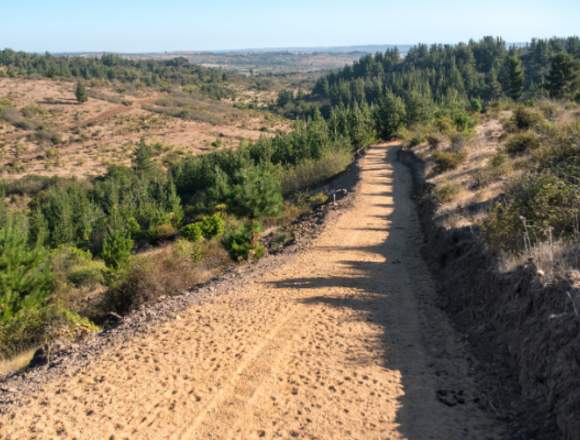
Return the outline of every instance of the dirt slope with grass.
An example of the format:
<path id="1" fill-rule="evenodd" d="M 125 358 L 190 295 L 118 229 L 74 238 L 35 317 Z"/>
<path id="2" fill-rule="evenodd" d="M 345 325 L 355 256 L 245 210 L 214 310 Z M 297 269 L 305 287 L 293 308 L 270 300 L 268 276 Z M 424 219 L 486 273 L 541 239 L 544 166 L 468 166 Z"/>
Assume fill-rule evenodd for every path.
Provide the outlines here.
<path id="1" fill-rule="evenodd" d="M 89 366 L 51 380 L 17 405 L 5 408 L 0 420 L 0 438 L 133 438 L 216 439 L 239 438 L 380 439 L 473 439 L 506 438 L 500 424 L 483 411 L 487 397 L 476 390 L 471 375 L 473 365 L 457 335 L 450 328 L 442 312 L 435 308 L 432 282 L 418 251 L 422 241 L 419 223 L 410 196 L 412 180 L 408 170 L 396 160 L 396 147 L 390 144 L 373 147 L 361 162 L 361 179 L 351 208 L 331 221 L 309 249 L 291 256 L 285 264 L 247 281 L 245 287 L 234 293 L 217 294 L 186 310 L 179 317 L 102 353 Z"/>

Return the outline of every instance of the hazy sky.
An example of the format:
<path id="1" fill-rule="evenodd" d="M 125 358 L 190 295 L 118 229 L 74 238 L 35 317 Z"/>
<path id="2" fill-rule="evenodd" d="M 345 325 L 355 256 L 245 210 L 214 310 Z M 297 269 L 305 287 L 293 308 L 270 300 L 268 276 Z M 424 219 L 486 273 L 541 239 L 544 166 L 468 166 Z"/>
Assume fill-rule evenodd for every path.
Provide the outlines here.
<path id="1" fill-rule="evenodd" d="M 135 51 L 205 50 L 302 46 L 334 46 L 364 44 L 455 42 L 488 35 L 501 36 L 509 42 L 526 41 L 533 37 L 567 36 L 580 34 L 580 0 L 553 0 L 549 1 L 527 0 L 436 0 L 382 0 L 299 0 L 287 1 L 263 0 L 102 0 L 88 2 L 75 0 L 1 0 L 0 46 L 29 51 Z"/>

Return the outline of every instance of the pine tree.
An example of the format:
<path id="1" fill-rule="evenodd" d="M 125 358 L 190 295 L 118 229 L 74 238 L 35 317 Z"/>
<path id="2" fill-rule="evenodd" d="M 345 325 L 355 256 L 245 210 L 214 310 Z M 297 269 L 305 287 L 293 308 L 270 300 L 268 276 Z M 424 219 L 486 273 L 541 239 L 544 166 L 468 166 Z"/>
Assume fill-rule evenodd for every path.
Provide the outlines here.
<path id="1" fill-rule="evenodd" d="M 0 323 L 7 323 L 16 318 L 22 310 L 32 310 L 41 308 L 52 291 L 52 279 L 45 250 L 39 245 L 30 246 L 28 238 L 28 225 L 24 218 L 15 214 L 8 213 L 0 225 Z"/>
<path id="2" fill-rule="evenodd" d="M 251 166 L 241 170 L 238 174 L 239 183 L 234 187 L 232 195 L 231 206 L 235 211 L 241 215 L 256 219 L 257 218 L 272 216 L 279 214 L 283 204 L 279 174 L 273 165 L 261 164 L 257 166 Z"/>
<path id="3" fill-rule="evenodd" d="M 524 76 L 524 72 L 522 63 L 520 59 L 517 55 L 513 54 L 506 59 L 505 68 L 505 83 L 504 87 L 508 96 L 513 99 L 516 100 L 520 98 L 523 92 Z"/>
<path id="4" fill-rule="evenodd" d="M 486 74 L 485 81 L 485 85 L 483 89 L 482 95 L 487 101 L 491 101 L 496 100 L 501 97 L 502 93 L 502 88 L 501 84 L 498 79 L 497 71 L 494 67 Z"/>
<path id="5" fill-rule="evenodd" d="M 130 232 L 127 226 L 121 217 L 120 211 L 116 208 L 109 218 L 108 225 L 106 229 L 102 250 L 102 256 L 107 266 L 115 269 L 119 269 L 125 267 L 129 259 L 134 243 L 130 236 Z"/>
<path id="6" fill-rule="evenodd" d="M 388 139 L 396 135 L 397 131 L 405 123 L 406 113 L 405 105 L 402 99 L 389 92 L 384 97 L 379 104 L 376 113 L 377 128 L 381 137 L 385 139 Z"/>
<path id="7" fill-rule="evenodd" d="M 83 103 L 87 102 L 88 98 L 86 89 L 84 85 L 81 81 L 78 81 L 76 87 L 75 92 L 75 96 L 77 100 L 77 102 L 82 104 Z"/>
<path id="8" fill-rule="evenodd" d="M 548 77 L 548 89 L 552 97 L 557 98 L 562 98 L 569 95 L 577 78 L 578 72 L 578 65 L 568 54 L 562 53 L 553 57 L 550 71 Z"/>
<path id="9" fill-rule="evenodd" d="M 152 173 L 156 168 L 155 164 L 152 159 L 153 155 L 152 148 L 142 139 L 137 145 L 134 156 L 133 161 L 133 168 L 135 172 L 141 175 L 148 175 Z"/>

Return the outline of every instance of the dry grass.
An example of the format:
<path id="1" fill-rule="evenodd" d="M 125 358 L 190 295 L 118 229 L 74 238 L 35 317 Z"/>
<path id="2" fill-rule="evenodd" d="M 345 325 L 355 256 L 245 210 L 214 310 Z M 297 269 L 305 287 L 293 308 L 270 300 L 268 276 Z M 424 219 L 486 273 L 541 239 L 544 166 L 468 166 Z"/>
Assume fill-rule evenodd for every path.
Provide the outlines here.
<path id="1" fill-rule="evenodd" d="M 508 254 L 504 255 L 500 261 L 500 268 L 504 271 L 511 271 L 517 267 L 529 262 L 533 262 L 538 269 L 538 271 L 546 283 L 552 282 L 557 277 L 563 277 L 575 270 L 580 270 L 580 244 L 567 241 L 556 241 L 554 242 L 546 241 L 534 245 L 527 251 L 518 255 Z"/>
<path id="2" fill-rule="evenodd" d="M 109 164 L 128 164 L 135 144 L 143 137 L 150 143 L 161 143 L 169 148 L 158 158 L 186 154 L 197 154 L 213 150 L 212 143 L 219 138 L 223 148 L 237 148 L 243 139 L 256 140 L 261 136 L 288 130 L 288 125 L 283 120 L 263 112 L 235 109 L 233 102 L 212 100 L 202 96 L 190 97 L 186 94 L 176 102 L 192 116 L 185 119 L 167 114 L 151 113 L 150 108 L 173 109 L 152 103 L 175 104 L 175 95 L 151 89 L 143 89 L 137 92 L 120 90 L 102 86 L 89 87 L 90 101 L 79 106 L 74 99 L 74 82 L 0 78 L 0 107 L 9 107 L 7 118 L 0 118 L 0 178 L 17 178 L 29 174 L 49 176 L 88 176 L 101 174 Z"/>
<path id="3" fill-rule="evenodd" d="M 104 311 L 113 311 L 124 314 L 145 304 L 154 303 L 168 296 L 180 295 L 186 290 L 206 282 L 224 271 L 231 262 L 226 252 L 218 241 L 213 241 L 194 243 L 179 239 L 177 242 L 154 251 L 133 257 L 129 267 L 116 287 L 111 288 L 104 296 Z"/>
<path id="4" fill-rule="evenodd" d="M 32 359 L 36 349 L 30 349 L 8 359 L 0 359 L 0 378 L 4 377 L 10 374 L 18 371 L 24 369 L 28 365 Z"/>
<path id="5" fill-rule="evenodd" d="M 454 162 L 452 166 L 442 170 L 438 160 L 442 157 L 441 152 L 447 152 L 453 154 L 454 148 L 450 139 L 440 139 L 436 149 L 426 141 L 412 149 L 425 160 L 430 183 L 435 185 L 435 193 L 440 202 L 436 217 L 439 224 L 448 227 L 455 225 L 467 226 L 475 224 L 481 216 L 478 210 L 473 211 L 469 207 L 478 206 L 484 206 L 504 191 L 508 181 L 507 177 L 521 171 L 513 171 L 506 161 L 498 163 L 497 155 L 503 151 L 502 139 L 504 134 L 503 125 L 496 119 L 492 118 L 483 122 L 475 128 L 473 136 L 463 140 L 460 150 L 462 154 L 461 160 Z"/>
<path id="6" fill-rule="evenodd" d="M 296 166 L 285 171 L 283 177 L 282 182 L 283 192 L 286 194 L 292 193 L 306 189 L 345 170 L 349 166 L 352 161 L 352 154 L 347 151 L 337 151 L 324 155 L 321 159 L 315 160 L 308 160 Z"/>
<path id="7" fill-rule="evenodd" d="M 434 185 L 433 195 L 440 202 L 434 219 L 440 226 L 449 229 L 481 225 L 488 216 L 489 211 L 514 182 L 529 171 L 532 158 L 542 146 L 541 136 L 533 132 L 535 144 L 514 147 L 512 140 L 518 136 L 526 139 L 530 132 L 527 127 L 517 128 L 515 123 L 516 113 L 500 108 L 495 115 L 491 115 L 475 128 L 474 136 L 461 147 L 465 156 L 461 162 L 443 170 L 437 160 L 441 158 L 441 152 L 453 152 L 452 141 L 437 139 L 437 142 L 427 139 L 413 149 L 426 163 L 430 183 Z M 554 240 L 529 244 L 526 251 L 516 255 L 507 253 L 501 257 L 500 269 L 508 271 L 529 261 L 533 261 L 546 282 L 551 282 L 555 277 L 564 276 L 571 271 L 580 270 L 580 240 L 578 236 L 574 242 Z M 579 116 L 574 114 L 578 106 L 567 106 L 561 103 L 546 100 L 539 103 L 532 109 L 526 109 L 522 114 L 535 124 L 539 133 L 544 133 L 548 123 L 553 125 L 548 129 L 556 132 Z M 510 156 L 509 152 L 519 154 Z"/>

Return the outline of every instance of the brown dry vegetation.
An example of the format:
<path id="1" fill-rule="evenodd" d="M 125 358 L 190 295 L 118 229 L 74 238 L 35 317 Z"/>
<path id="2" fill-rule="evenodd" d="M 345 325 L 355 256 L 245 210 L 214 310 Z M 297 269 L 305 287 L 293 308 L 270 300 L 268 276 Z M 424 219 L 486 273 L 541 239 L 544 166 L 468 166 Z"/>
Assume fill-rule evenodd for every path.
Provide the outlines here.
<path id="1" fill-rule="evenodd" d="M 134 145 L 143 137 L 150 143 L 160 143 L 164 147 L 159 150 L 160 159 L 187 153 L 202 153 L 218 147 L 235 148 L 245 139 L 255 140 L 261 136 L 287 130 L 287 122 L 270 114 L 253 110 L 236 108 L 248 100 L 243 93 L 235 106 L 234 100 L 215 100 L 198 95 L 159 92 L 155 90 L 125 91 L 104 87 L 89 87 L 89 101 L 79 106 L 74 98 L 74 83 L 63 81 L 0 78 L 0 110 L 3 109 L 0 119 L 0 177 L 18 178 L 28 174 L 51 176 L 84 176 L 101 174 L 110 164 L 127 164 L 131 158 Z M 268 99 L 268 95 L 259 95 L 254 101 Z"/>
<path id="2" fill-rule="evenodd" d="M 481 226 L 492 209 L 519 179 L 527 175 L 534 157 L 542 148 L 544 142 L 537 133 L 538 127 L 533 130 L 523 127 L 517 128 L 515 112 L 507 107 L 489 111 L 466 139 L 460 147 L 454 146 L 452 140 L 443 135 L 437 144 L 427 141 L 413 147 L 413 152 L 424 160 L 429 184 L 433 185 L 433 195 L 438 204 L 434 219 L 436 224 L 449 230 L 464 227 Z M 554 238 L 547 242 L 541 241 L 531 243 L 530 248 L 522 253 L 505 253 L 499 261 L 502 270 L 509 270 L 532 259 L 544 275 L 550 280 L 557 265 L 560 272 L 567 272 L 572 267 L 579 268 L 578 245 Z M 546 100 L 540 102 L 533 108 L 526 111 L 538 125 L 551 124 L 554 130 L 561 131 L 563 127 L 580 120 L 577 105 L 564 104 Z M 454 165 L 445 169 L 441 169 L 441 159 L 459 153 L 460 158 Z M 513 148 L 515 141 L 526 141 L 522 151 Z"/>

